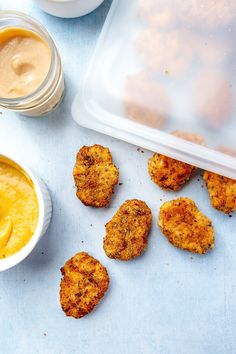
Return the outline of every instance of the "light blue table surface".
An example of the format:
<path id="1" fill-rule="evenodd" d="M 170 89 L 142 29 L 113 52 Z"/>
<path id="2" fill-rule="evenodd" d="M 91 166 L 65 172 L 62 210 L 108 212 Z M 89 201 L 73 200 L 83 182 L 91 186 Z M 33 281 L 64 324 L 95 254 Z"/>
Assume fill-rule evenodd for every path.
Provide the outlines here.
<path id="1" fill-rule="evenodd" d="M 156 225 L 158 209 L 161 203 L 160 199 L 169 200 L 178 194 L 164 193 L 150 181 L 147 171 L 147 160 L 151 155 L 149 151 L 139 152 L 136 147 L 77 126 L 72 119 L 70 110 L 73 99 L 81 84 L 82 78 L 108 10 L 111 1 L 107 1 L 94 13 L 81 19 L 65 20 L 51 17 L 37 9 L 30 0 L 15 1 L 1 0 L 0 9 L 22 10 L 41 21 L 47 28 L 57 43 L 63 60 L 66 80 L 66 93 L 64 101 L 58 110 L 46 117 L 34 119 L 21 117 L 6 111 L 0 117 L 0 149 L 20 158 L 43 178 L 50 190 L 54 206 L 52 222 L 47 233 L 27 259 L 16 267 L 0 274 L 0 353 L 9 354 L 213 354 L 236 354 L 236 215 L 231 218 L 211 209 L 206 189 L 202 187 L 202 179 L 197 176 L 177 195 L 192 197 L 203 212 L 213 219 L 215 227 L 216 249 L 205 256 L 192 255 L 172 247 L 162 235 Z M 101 261 L 108 269 L 111 281 L 109 291 L 102 302 L 93 313 L 80 320 L 65 317 L 59 303 L 60 266 L 79 250 L 86 250 Z M 143 198 L 152 208 L 154 219 L 147 252 L 140 258 L 127 263 L 111 260 L 106 257 L 102 248 L 104 225 L 114 213 L 117 208 L 126 198 Z M 72 170 L 77 150 L 84 144 L 88 145 L 98 143 L 110 147 L 116 164 L 120 169 L 120 181 L 124 184 L 118 187 L 109 208 L 98 210 L 84 207 L 76 197 L 73 185 Z"/>

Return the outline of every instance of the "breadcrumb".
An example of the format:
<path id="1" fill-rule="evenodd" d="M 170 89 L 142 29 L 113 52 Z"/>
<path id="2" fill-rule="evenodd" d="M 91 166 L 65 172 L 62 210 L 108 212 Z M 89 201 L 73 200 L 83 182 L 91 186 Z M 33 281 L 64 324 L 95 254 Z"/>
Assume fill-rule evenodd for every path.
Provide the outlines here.
<path id="1" fill-rule="evenodd" d="M 236 210 L 236 180 L 221 176 L 212 172 L 205 171 L 203 177 L 207 187 L 209 194 L 212 206 L 218 210 L 226 214 L 230 214 Z"/>
<path id="2" fill-rule="evenodd" d="M 77 189 L 77 195 L 81 202 L 88 206 L 98 207 L 104 207 L 108 205 L 111 199 L 114 190 L 114 186 L 118 183 L 119 175 L 119 171 L 113 163 L 111 154 L 108 148 L 96 144 L 92 146 L 83 146 L 77 154 L 76 161 L 73 172 L 75 182 Z"/>
<path id="3" fill-rule="evenodd" d="M 152 216 L 151 211 L 145 202 L 135 199 L 133 200 L 128 200 L 124 202 L 110 221 L 106 225 L 106 233 L 103 245 L 105 251 L 108 257 L 126 261 L 139 256 L 145 251 L 148 241 L 148 236 L 151 226 Z"/>
<path id="4" fill-rule="evenodd" d="M 66 315 L 67 316 L 71 316 L 75 318 L 80 318 L 90 313 L 103 297 L 109 286 L 109 277 L 106 268 L 97 260 L 85 252 L 80 252 L 65 263 L 64 267 L 61 268 L 61 272 L 63 277 L 61 281 L 60 292 L 60 300 L 61 306 Z"/>
<path id="5" fill-rule="evenodd" d="M 176 191 L 180 190 L 183 186 L 192 176 L 196 170 L 196 167 L 163 155 L 155 153 L 151 159 L 149 159 L 148 168 L 149 174 L 152 180 L 164 190 L 169 190 Z"/>
<path id="6" fill-rule="evenodd" d="M 214 247 L 214 230 L 211 221 L 203 214 L 198 209 L 195 203 L 190 198 L 178 198 L 178 199 L 167 202 L 162 205 L 160 209 L 159 218 L 158 223 L 163 233 L 174 246 L 194 253 L 203 254 Z"/>

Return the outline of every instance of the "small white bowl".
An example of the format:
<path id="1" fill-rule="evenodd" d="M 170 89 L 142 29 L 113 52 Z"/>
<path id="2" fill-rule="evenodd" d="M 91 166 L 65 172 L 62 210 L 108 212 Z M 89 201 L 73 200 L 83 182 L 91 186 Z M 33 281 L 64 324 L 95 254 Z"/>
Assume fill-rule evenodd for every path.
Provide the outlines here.
<path id="1" fill-rule="evenodd" d="M 104 0 L 34 0 L 35 3 L 44 11 L 50 14 L 58 17 L 67 18 L 73 18 L 83 16 L 91 12 L 101 5 Z"/>
<path id="2" fill-rule="evenodd" d="M 41 179 L 37 177 L 26 167 L 21 163 L 10 157 L 4 154 L 0 154 L 0 160 L 2 158 L 16 165 L 25 172 L 27 176 L 31 179 L 34 186 L 39 206 L 39 216 L 37 226 L 34 234 L 26 245 L 19 251 L 15 254 L 9 257 L 0 260 L 0 271 L 3 271 L 13 267 L 25 259 L 29 255 L 36 245 L 40 239 L 45 233 L 49 225 L 51 219 L 52 213 L 52 205 L 51 200 L 48 189 L 45 184 Z"/>

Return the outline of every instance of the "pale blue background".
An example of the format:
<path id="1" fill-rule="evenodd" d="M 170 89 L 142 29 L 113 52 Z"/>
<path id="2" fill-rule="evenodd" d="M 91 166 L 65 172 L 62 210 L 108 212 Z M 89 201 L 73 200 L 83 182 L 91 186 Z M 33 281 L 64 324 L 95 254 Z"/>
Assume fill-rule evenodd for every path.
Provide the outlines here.
<path id="1" fill-rule="evenodd" d="M 46 15 L 35 7 L 30 0 L 13 1 L 0 0 L 0 8 L 25 11 L 40 20 L 56 40 L 63 59 L 66 78 L 66 96 L 59 110 L 44 118 L 32 119 L 5 112 L 0 116 L 0 149 L 19 157 L 40 175 L 48 185 L 53 199 L 54 211 L 51 225 L 45 237 L 27 259 L 15 268 L 0 274 L 0 353 L 9 354 L 198 354 L 236 354 L 236 215 L 230 218 L 210 208 L 206 189 L 201 187 L 203 181 L 197 177 L 177 195 L 193 197 L 201 209 L 212 218 L 216 229 L 216 249 L 207 256 L 197 256 L 178 250 L 171 246 L 156 227 L 157 211 L 162 201 L 176 196 L 176 194 L 162 192 L 150 181 L 147 172 L 147 162 L 150 152 L 139 153 L 136 147 L 79 127 L 73 122 L 70 111 L 72 101 L 79 87 L 86 67 L 111 2 L 107 0 L 96 12 L 81 19 L 63 20 Z M 60 267 L 79 250 L 87 250 L 107 266 L 111 280 L 110 289 L 99 307 L 90 315 L 80 320 L 65 317 L 59 306 Z M 110 147 L 116 163 L 120 169 L 120 181 L 125 184 L 118 187 L 110 207 L 101 211 L 84 207 L 75 196 L 72 174 L 76 151 L 84 144 L 100 143 Z M 126 198 L 143 198 L 152 208 L 154 219 L 148 250 L 142 257 L 132 262 L 122 263 L 108 259 L 102 249 L 104 226 L 116 209 Z"/>

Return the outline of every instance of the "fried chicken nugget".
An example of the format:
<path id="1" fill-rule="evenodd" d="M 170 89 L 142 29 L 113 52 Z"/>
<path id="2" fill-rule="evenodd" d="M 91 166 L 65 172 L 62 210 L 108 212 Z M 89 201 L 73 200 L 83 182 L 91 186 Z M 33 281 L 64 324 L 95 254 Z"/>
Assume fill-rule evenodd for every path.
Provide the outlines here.
<path id="1" fill-rule="evenodd" d="M 80 252 L 65 263 L 64 267 L 61 268 L 61 272 L 63 277 L 61 281 L 60 292 L 60 300 L 61 306 L 66 315 L 67 316 L 71 316 L 75 318 L 80 318 L 90 313 L 103 297 L 109 286 L 109 277 L 106 268 L 97 260 L 85 252 Z"/>
<path id="2" fill-rule="evenodd" d="M 119 259 L 125 261 L 132 259 L 141 255 L 145 250 L 147 246 L 148 236 L 151 226 L 152 216 L 151 211 L 144 201 L 135 199 L 133 200 L 128 200 L 123 203 L 110 221 L 106 225 L 106 233 L 103 245 L 106 255 L 110 258 Z"/>
<path id="3" fill-rule="evenodd" d="M 203 177 L 207 187 L 209 194 L 212 206 L 218 210 L 224 212 L 222 213 L 228 214 L 236 210 L 236 180 L 221 176 L 212 172 L 205 171 Z"/>
<path id="4" fill-rule="evenodd" d="M 77 154 L 76 161 L 73 172 L 75 182 L 77 189 L 77 196 L 85 205 L 99 208 L 100 207 L 104 207 L 108 205 L 112 196 L 114 190 L 114 186 L 118 183 L 119 175 L 119 171 L 113 163 L 111 154 L 108 148 L 96 144 L 92 146 L 83 146 Z"/>
<path id="5" fill-rule="evenodd" d="M 214 247 L 214 230 L 211 221 L 199 211 L 195 203 L 190 198 L 178 198 L 178 199 L 167 202 L 162 205 L 160 209 L 159 218 L 158 223 L 163 233 L 174 246 L 194 253 L 203 254 Z"/>
<path id="6" fill-rule="evenodd" d="M 180 161 L 174 159 L 160 154 L 156 152 L 150 160 L 149 158 L 148 167 L 148 171 L 150 176 L 153 181 L 163 189 L 168 190 L 176 191 L 180 190 L 185 183 L 189 180 L 196 170 L 196 167 Z"/>

